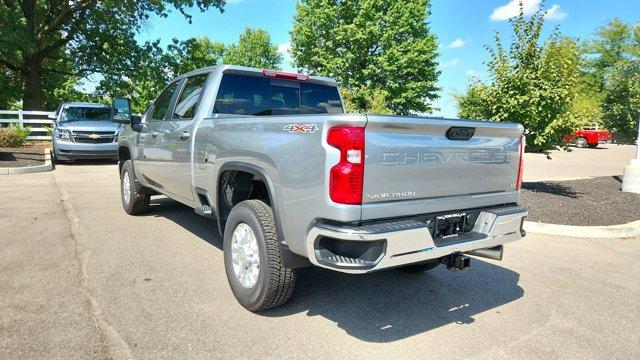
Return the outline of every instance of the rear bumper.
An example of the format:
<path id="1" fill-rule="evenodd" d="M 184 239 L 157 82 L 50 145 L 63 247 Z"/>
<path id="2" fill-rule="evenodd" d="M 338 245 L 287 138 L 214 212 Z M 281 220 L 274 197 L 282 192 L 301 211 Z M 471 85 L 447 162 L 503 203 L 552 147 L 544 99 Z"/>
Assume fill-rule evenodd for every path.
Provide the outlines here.
<path id="1" fill-rule="evenodd" d="M 114 159 L 118 157 L 118 145 L 116 142 L 112 143 L 94 144 L 78 143 L 56 140 L 54 143 L 54 151 L 56 158 L 64 160 L 85 159 Z"/>
<path id="2" fill-rule="evenodd" d="M 365 273 L 440 258 L 450 254 L 494 247 L 521 239 L 525 235 L 522 225 L 524 218 L 529 214 L 525 208 L 518 206 L 501 206 L 501 207 L 482 209 L 471 231 L 461 235 L 435 241 L 432 237 L 428 222 L 419 217 L 400 219 L 360 226 L 337 225 L 321 223 L 315 225 L 307 235 L 306 242 L 310 261 L 315 265 L 347 273 Z M 339 247 L 349 254 L 340 253 L 341 250 L 327 250 L 326 243 L 339 243 Z"/>

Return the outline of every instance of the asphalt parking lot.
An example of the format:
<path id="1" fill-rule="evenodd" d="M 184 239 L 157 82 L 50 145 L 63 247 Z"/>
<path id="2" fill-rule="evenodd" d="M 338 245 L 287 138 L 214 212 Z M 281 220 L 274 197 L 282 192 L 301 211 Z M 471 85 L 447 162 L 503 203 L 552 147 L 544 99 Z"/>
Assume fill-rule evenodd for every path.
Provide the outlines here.
<path id="1" fill-rule="evenodd" d="M 127 216 L 121 208 L 116 165 L 109 163 L 83 163 L 58 166 L 54 172 L 0 177 L 0 359 L 29 358 L 67 359 L 78 358 L 154 359 L 195 358 L 488 358 L 580 358 L 640 358 L 640 240 L 593 240 L 530 235 L 522 241 L 506 246 L 505 261 L 473 260 L 471 269 L 453 273 L 441 267 L 424 274 L 414 275 L 392 270 L 363 276 L 345 275 L 319 269 L 302 270 L 292 301 L 278 309 L 257 315 L 244 310 L 235 300 L 226 282 L 220 241 L 214 222 L 195 215 L 191 209 L 163 197 L 154 198 L 151 212 L 142 217 Z"/>

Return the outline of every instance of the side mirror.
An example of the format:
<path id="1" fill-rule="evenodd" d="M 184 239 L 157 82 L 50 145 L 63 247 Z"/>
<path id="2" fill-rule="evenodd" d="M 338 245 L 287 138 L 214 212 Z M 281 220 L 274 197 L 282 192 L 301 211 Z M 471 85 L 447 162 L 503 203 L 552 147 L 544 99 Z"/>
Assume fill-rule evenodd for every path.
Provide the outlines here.
<path id="1" fill-rule="evenodd" d="M 138 115 L 132 115 L 131 120 L 131 124 L 132 130 L 137 132 L 141 132 L 143 128 L 142 119 L 142 117 Z"/>
<path id="2" fill-rule="evenodd" d="M 127 124 L 131 123 L 131 119 L 132 115 L 131 116 L 130 100 L 125 98 L 114 98 L 112 101 L 112 106 L 113 116 L 112 121 L 116 123 Z"/>

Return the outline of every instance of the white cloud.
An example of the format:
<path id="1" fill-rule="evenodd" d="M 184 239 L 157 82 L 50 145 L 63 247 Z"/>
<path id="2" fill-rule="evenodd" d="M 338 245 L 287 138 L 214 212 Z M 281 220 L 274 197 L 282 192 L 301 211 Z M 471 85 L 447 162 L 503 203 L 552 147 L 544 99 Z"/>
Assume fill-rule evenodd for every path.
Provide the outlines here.
<path id="1" fill-rule="evenodd" d="M 466 42 L 462 39 L 461 38 L 457 38 L 448 45 L 446 46 L 449 48 L 460 48 L 464 46 L 465 46 Z"/>
<path id="2" fill-rule="evenodd" d="M 475 71 L 475 70 L 471 69 L 465 72 L 468 77 L 478 77 L 479 74 Z"/>
<path id="3" fill-rule="evenodd" d="M 554 4 L 546 11 L 545 15 L 545 19 L 550 20 L 561 20 L 563 19 L 568 15 L 560 9 L 560 5 L 556 4 Z"/>
<path id="4" fill-rule="evenodd" d="M 520 0 L 510 0 L 507 4 L 500 6 L 493 10 L 492 14 L 490 15 L 490 19 L 494 21 L 505 21 L 518 15 L 520 11 Z M 560 9 L 560 5 L 554 3 L 545 13 L 545 19 L 552 20 L 562 20 L 568 15 Z M 541 0 L 522 0 L 523 12 L 525 16 L 530 16 L 536 13 L 536 11 L 540 8 Z"/>
<path id="5" fill-rule="evenodd" d="M 455 58 L 449 61 L 443 61 L 439 63 L 440 68 L 446 69 L 444 68 L 450 68 L 454 67 L 460 63 L 460 60 L 457 58 Z"/>
<path id="6" fill-rule="evenodd" d="M 507 20 L 518 15 L 520 11 L 519 5 L 521 0 L 511 0 L 505 5 L 500 6 L 494 10 L 490 16 L 490 19 L 494 21 L 500 21 Z M 522 0 L 523 7 L 523 11 L 525 16 L 531 15 L 535 13 L 539 7 L 541 0 Z"/>

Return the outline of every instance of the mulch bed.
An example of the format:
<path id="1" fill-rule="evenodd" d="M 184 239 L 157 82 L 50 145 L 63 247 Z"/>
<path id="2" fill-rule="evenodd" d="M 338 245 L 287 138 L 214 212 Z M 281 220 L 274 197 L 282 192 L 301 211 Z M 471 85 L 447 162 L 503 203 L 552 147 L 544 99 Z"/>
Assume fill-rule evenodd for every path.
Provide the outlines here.
<path id="1" fill-rule="evenodd" d="M 44 165 L 44 148 L 37 146 L 31 146 L 33 147 L 10 148 L 0 148 L 0 167 L 26 167 Z"/>
<path id="2" fill-rule="evenodd" d="M 527 220 L 546 223 L 585 226 L 601 226 L 623 224 L 633 221 L 640 220 L 640 194 L 627 193 L 621 191 L 622 176 L 602 177 L 589 179 L 557 182 L 536 182 L 524 183 L 521 193 L 521 203 L 530 210 Z"/>

